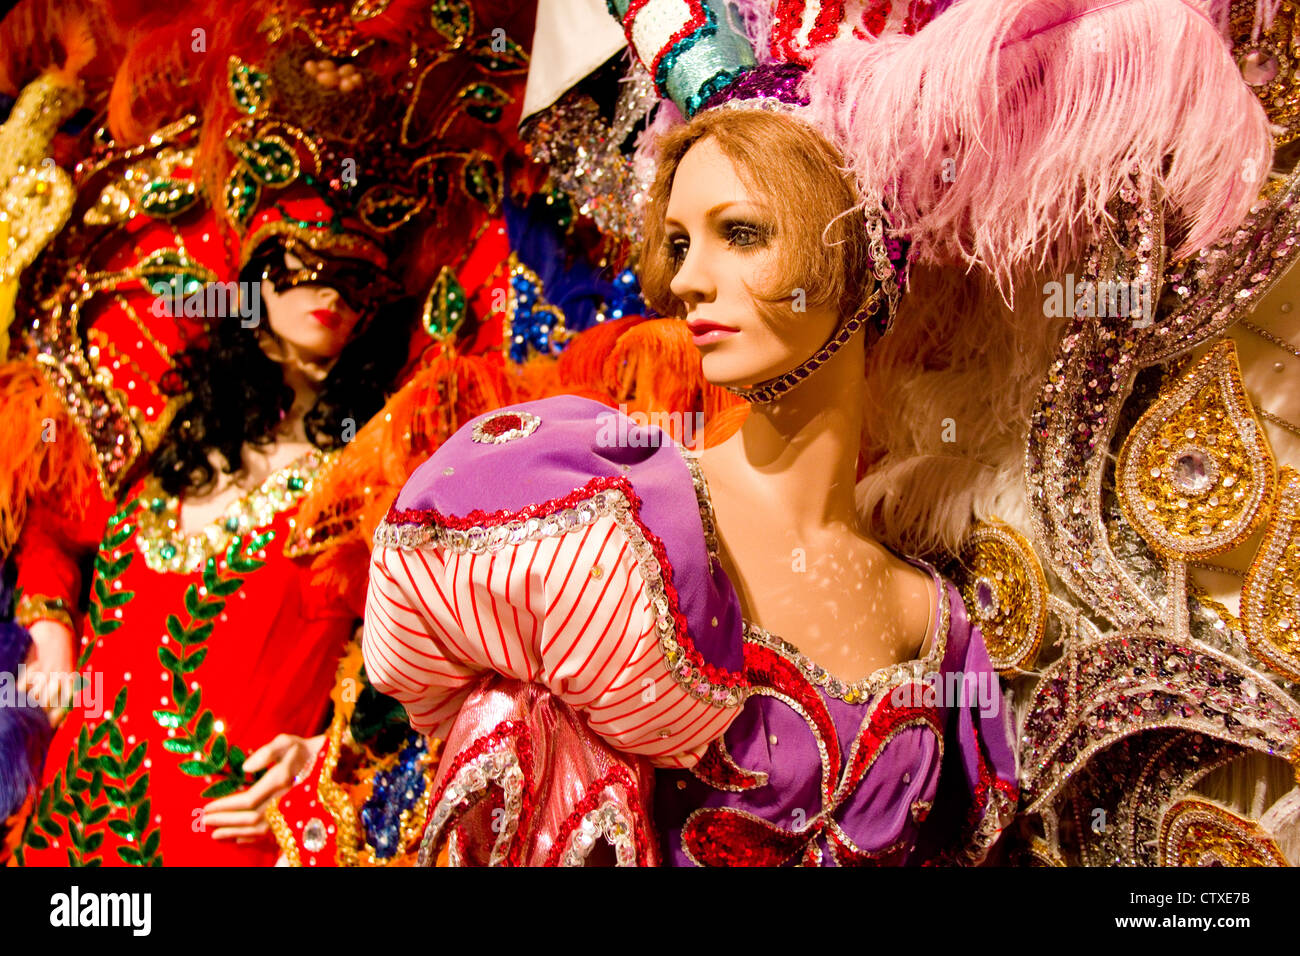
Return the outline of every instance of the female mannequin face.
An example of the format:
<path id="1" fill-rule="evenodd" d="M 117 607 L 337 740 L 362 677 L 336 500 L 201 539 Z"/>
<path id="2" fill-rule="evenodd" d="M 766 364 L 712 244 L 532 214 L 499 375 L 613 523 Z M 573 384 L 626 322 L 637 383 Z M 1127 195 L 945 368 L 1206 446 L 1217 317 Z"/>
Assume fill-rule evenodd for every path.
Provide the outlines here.
<path id="1" fill-rule="evenodd" d="M 261 294 L 270 330 L 290 355 L 306 363 L 325 364 L 337 358 L 350 338 L 360 318 L 336 290 L 330 286 L 302 284 L 277 292 L 273 283 L 264 278 L 261 283 Z M 305 268 L 304 262 L 287 249 L 283 254 L 285 266 L 291 271 Z"/>
<path id="2" fill-rule="evenodd" d="M 748 385 L 783 374 L 806 360 L 824 345 L 837 328 L 840 316 L 834 307 L 806 308 L 798 289 L 770 289 L 771 277 L 782 253 L 782 230 L 763 198 L 745 183 L 734 164 L 711 137 L 697 141 L 682 158 L 674 176 L 664 222 L 665 235 L 676 270 L 668 288 L 685 304 L 685 316 L 702 356 L 704 376 L 715 385 Z M 774 303 L 757 298 L 754 291 L 783 297 Z"/>

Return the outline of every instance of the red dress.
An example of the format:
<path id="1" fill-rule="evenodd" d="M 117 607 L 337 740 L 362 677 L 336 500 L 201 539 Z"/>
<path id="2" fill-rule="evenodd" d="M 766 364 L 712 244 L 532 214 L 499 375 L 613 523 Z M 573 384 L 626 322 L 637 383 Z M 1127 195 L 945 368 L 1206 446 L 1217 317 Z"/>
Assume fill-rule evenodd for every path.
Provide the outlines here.
<path id="1" fill-rule="evenodd" d="M 193 535 L 176 534 L 176 500 L 163 497 L 151 479 L 137 486 L 109 522 L 97 556 L 79 663 L 86 684 L 54 738 L 24 852 L 27 864 L 64 865 L 102 860 L 103 865 L 272 865 L 279 853 L 272 837 L 248 844 L 210 838 L 200 809 L 211 800 L 254 782 L 241 771 L 246 756 L 281 733 L 311 736 L 323 730 L 335 668 L 355 624 L 353 612 L 311 584 L 310 561 L 283 553 L 297 508 L 324 456 L 312 451 L 233 504 L 221 520 Z"/>

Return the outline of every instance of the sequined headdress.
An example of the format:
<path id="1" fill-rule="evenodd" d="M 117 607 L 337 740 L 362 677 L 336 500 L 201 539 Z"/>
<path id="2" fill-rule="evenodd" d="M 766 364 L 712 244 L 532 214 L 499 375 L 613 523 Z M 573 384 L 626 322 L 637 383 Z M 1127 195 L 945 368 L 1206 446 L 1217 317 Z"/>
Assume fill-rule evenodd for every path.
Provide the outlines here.
<path id="1" fill-rule="evenodd" d="M 659 90 L 689 118 L 706 109 L 756 109 L 777 112 L 808 123 L 824 133 L 809 109 L 810 100 L 803 84 L 813 49 L 857 28 L 846 19 L 843 3 L 778 3 L 772 16 L 765 5 L 756 4 L 734 7 L 723 0 L 608 0 L 609 11 L 621 22 L 632 49 L 651 74 Z M 862 206 L 871 243 L 872 268 L 886 301 L 875 320 L 881 332 L 889 329 L 906 275 L 905 246 L 891 239 L 886 245 L 886 214 L 877 197 L 866 197 Z M 902 24 L 891 24 L 888 15 L 873 23 L 878 33 L 889 28 L 915 30 L 948 3 L 940 0 Z"/>
<path id="2" fill-rule="evenodd" d="M 865 213 L 888 210 L 887 236 L 908 239 L 907 261 L 974 266 L 995 277 L 1007 295 L 1016 273 L 1068 261 L 1108 227 L 1107 205 L 1135 170 L 1176 212 L 1180 253 L 1196 249 L 1242 216 L 1254 196 L 1247 179 L 1209 174 L 1246 148 L 1257 180 L 1268 166 L 1269 143 L 1259 137 L 1260 114 L 1213 22 L 1223 0 L 967 0 L 927 3 L 876 0 L 850 15 L 849 4 L 827 0 L 741 4 L 736 16 L 725 5 L 697 0 L 610 0 L 635 52 L 686 116 L 713 106 L 795 109 L 838 149 L 855 175 Z M 751 41 L 748 55 L 735 52 L 742 25 Z M 809 70 L 796 84 L 797 66 Z"/>

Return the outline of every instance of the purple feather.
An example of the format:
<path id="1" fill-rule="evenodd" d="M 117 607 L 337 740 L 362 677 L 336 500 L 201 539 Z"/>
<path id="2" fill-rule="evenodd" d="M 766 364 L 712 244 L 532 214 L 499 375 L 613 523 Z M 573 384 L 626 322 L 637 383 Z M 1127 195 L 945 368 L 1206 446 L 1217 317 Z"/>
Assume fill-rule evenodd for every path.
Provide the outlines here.
<path id="1" fill-rule="evenodd" d="M 44 711 L 38 707 L 29 706 L 25 699 L 17 699 L 16 686 L 20 666 L 26 658 L 31 641 L 29 631 L 10 620 L 0 620 L 0 823 L 19 809 L 31 791 L 38 786 L 52 731 Z M 0 609 L 7 609 L 11 603 L 12 593 L 7 581 L 0 577 Z"/>

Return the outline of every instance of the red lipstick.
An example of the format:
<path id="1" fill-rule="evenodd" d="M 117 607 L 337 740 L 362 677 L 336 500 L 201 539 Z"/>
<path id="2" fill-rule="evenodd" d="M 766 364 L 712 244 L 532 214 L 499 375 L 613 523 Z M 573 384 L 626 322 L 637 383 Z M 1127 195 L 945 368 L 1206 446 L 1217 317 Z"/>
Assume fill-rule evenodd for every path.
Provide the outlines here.
<path id="1" fill-rule="evenodd" d="M 714 343 L 737 333 L 739 329 L 716 322 L 703 319 L 699 320 L 688 320 L 687 325 L 692 335 L 693 342 L 697 347 Z"/>
<path id="2" fill-rule="evenodd" d="M 310 313 L 312 317 L 325 327 L 331 329 L 337 329 L 342 323 L 342 316 L 334 310 L 330 309 L 317 309 Z"/>

